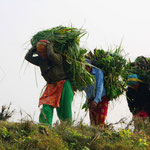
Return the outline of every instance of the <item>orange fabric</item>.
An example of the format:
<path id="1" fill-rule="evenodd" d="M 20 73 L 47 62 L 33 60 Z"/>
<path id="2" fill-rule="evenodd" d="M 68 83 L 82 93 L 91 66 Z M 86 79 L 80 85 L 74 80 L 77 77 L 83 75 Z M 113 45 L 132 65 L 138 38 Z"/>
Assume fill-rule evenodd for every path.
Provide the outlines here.
<path id="1" fill-rule="evenodd" d="M 62 93 L 64 82 L 65 84 L 65 80 L 61 80 L 61 81 L 56 82 L 56 84 L 47 84 L 47 86 L 43 94 L 39 100 L 39 106 L 43 104 L 51 105 L 52 106 L 56 108 L 60 106 L 59 105 Z"/>
<path id="2" fill-rule="evenodd" d="M 105 97 L 102 97 L 102 101 L 99 103 L 97 105 L 96 109 L 92 110 L 94 109 L 89 108 L 90 117 L 90 121 L 91 125 L 98 125 L 105 124 L 105 120 L 107 116 L 108 107 L 108 103 L 109 99 L 107 96 L 103 96 Z M 90 104 L 91 102 L 93 100 L 90 100 Z"/>

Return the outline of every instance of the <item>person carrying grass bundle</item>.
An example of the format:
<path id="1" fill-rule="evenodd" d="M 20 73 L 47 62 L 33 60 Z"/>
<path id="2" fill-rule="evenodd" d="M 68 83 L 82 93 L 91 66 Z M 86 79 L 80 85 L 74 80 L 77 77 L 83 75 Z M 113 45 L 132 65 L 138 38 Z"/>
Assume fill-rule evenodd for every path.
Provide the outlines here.
<path id="1" fill-rule="evenodd" d="M 67 79 L 63 66 L 63 57 L 59 54 L 54 52 L 53 45 L 52 43 L 46 40 L 41 40 L 37 42 L 36 46 L 31 48 L 27 53 L 25 57 L 26 60 L 35 65 L 39 67 L 40 67 L 41 73 L 41 74 L 47 83 L 46 88 L 42 96 L 40 97 L 39 102 L 39 108 L 42 104 L 43 106 L 41 110 L 39 118 L 39 122 L 47 124 L 52 125 L 53 113 L 53 109 L 56 108 L 58 117 L 62 121 L 69 121 L 69 123 L 72 123 L 72 109 L 73 91 L 70 83 Z M 37 53 L 37 56 L 34 56 L 35 53 Z"/>
<path id="2" fill-rule="evenodd" d="M 136 74 L 132 74 L 128 76 L 128 88 L 126 94 L 128 104 L 129 108 L 129 109 L 135 118 L 136 117 L 140 117 L 144 119 L 149 116 L 150 116 L 150 93 L 148 84 L 144 83 L 140 80 L 138 75 Z"/>
<path id="3" fill-rule="evenodd" d="M 105 120 L 107 115 L 108 105 L 109 98 L 108 97 L 106 94 L 106 89 L 104 87 L 104 75 L 103 71 L 97 68 L 92 65 L 92 61 L 88 59 L 86 59 L 84 60 L 88 63 L 85 66 L 87 71 L 93 75 L 95 79 L 95 84 L 93 85 L 91 85 L 85 88 L 85 90 L 88 102 L 89 108 L 90 124 L 98 126 L 105 125 Z"/>

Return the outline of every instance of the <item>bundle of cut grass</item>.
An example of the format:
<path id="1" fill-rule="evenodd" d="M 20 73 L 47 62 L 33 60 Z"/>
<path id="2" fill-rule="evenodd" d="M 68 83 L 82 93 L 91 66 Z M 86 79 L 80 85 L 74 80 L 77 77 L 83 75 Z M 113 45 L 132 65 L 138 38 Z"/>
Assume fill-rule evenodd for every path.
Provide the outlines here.
<path id="1" fill-rule="evenodd" d="M 105 87 L 107 91 L 107 95 L 108 95 L 110 100 L 115 99 L 121 95 L 127 89 L 125 89 L 127 85 L 128 70 L 129 66 L 126 59 L 121 55 L 122 50 L 120 45 L 119 47 L 114 50 L 111 50 L 105 51 L 102 49 L 95 49 L 93 55 L 91 51 L 87 56 L 89 58 L 93 61 L 93 65 L 101 69 L 104 73 L 104 79 Z"/>
<path id="2" fill-rule="evenodd" d="M 49 41 L 53 43 L 54 51 L 61 54 L 63 56 L 64 60 L 64 65 L 65 71 L 75 91 L 78 90 L 82 90 L 82 88 L 87 86 L 93 84 L 94 80 L 93 76 L 88 73 L 85 69 L 83 64 L 84 62 L 84 57 L 87 51 L 79 46 L 80 38 L 84 36 L 86 33 L 84 30 L 70 27 L 59 26 L 53 28 L 38 32 L 39 33 L 35 34 L 31 40 L 31 42 L 32 46 L 36 46 L 36 43 L 40 40 L 44 39 Z"/>
<path id="3" fill-rule="evenodd" d="M 131 68 L 130 66 L 130 73 L 133 74 L 137 74 L 142 81 L 147 84 L 150 84 L 150 58 L 149 58 L 142 56 L 138 56 L 135 60 L 135 61 L 130 64 Z"/>

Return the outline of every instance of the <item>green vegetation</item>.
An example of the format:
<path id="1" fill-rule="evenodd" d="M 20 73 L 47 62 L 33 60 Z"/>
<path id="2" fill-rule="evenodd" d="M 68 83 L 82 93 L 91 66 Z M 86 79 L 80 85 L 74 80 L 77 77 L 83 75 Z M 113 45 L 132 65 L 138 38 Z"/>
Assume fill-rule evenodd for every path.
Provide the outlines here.
<path id="1" fill-rule="evenodd" d="M 88 126 L 81 123 L 75 126 L 71 126 L 66 123 L 57 124 L 53 127 L 49 127 L 43 124 L 35 124 L 31 121 L 26 121 L 19 123 L 15 123 L 3 121 L 0 122 L 0 149 L 3 150 L 150 150 L 150 124 L 149 120 L 134 119 L 135 128 L 133 133 L 128 129 L 120 129 L 116 131 L 108 125 L 107 127 L 98 127 Z"/>
<path id="2" fill-rule="evenodd" d="M 149 58 L 142 56 L 138 56 L 135 60 L 135 61 L 131 63 L 131 66 L 129 72 L 133 74 L 138 74 L 138 75 L 141 81 L 142 80 L 144 83 L 149 84 L 150 84 L 150 58 Z"/>
<path id="3" fill-rule="evenodd" d="M 100 69 L 104 72 L 104 75 L 105 87 L 107 91 L 107 94 L 110 100 L 115 99 L 121 95 L 126 90 L 127 84 L 127 78 L 129 74 L 129 67 L 130 67 L 129 63 L 122 54 L 123 49 L 121 48 L 121 44 L 120 46 L 116 48 L 113 50 L 109 50 L 105 51 L 102 49 L 95 49 L 94 52 L 95 53 L 89 52 L 86 57 L 92 60 L 94 66 L 98 67 Z"/>
<path id="4" fill-rule="evenodd" d="M 70 80 L 71 83 L 74 88 L 75 92 L 77 90 L 80 90 L 81 91 L 83 87 L 85 87 L 94 83 L 94 78 L 91 74 L 87 72 L 84 65 L 83 65 L 85 61 L 84 60 L 84 55 L 86 54 L 87 50 L 83 48 L 80 47 L 80 39 L 87 33 L 82 29 L 73 28 L 71 27 L 58 26 L 53 28 L 41 31 L 40 31 L 33 36 L 31 40 L 31 44 L 34 48 L 39 40 L 46 40 L 52 43 L 53 43 L 53 45 L 54 51 L 62 55 L 64 59 L 64 68 L 67 75 Z"/>
<path id="5" fill-rule="evenodd" d="M 105 49 L 95 49 L 93 54 L 91 50 L 88 54 L 87 49 L 83 48 L 80 47 L 80 40 L 86 33 L 86 31 L 82 29 L 79 29 L 71 27 L 58 26 L 53 28 L 41 31 L 40 31 L 34 35 L 31 39 L 31 45 L 34 47 L 38 41 L 43 39 L 48 40 L 48 41 L 53 43 L 53 45 L 55 52 L 60 53 L 64 58 L 64 68 L 67 75 L 75 91 L 79 90 L 80 91 L 87 86 L 93 84 L 94 82 L 94 78 L 91 74 L 86 71 L 85 66 L 85 57 L 91 59 L 93 63 L 93 65 L 102 70 L 104 73 L 105 86 L 109 99 L 112 100 L 117 98 L 126 91 L 127 83 L 127 79 L 129 74 L 134 74 L 134 73 L 138 74 L 141 80 L 146 83 L 150 83 L 150 59 L 143 56 L 140 56 L 136 58 L 135 62 L 129 62 L 122 54 L 123 50 L 121 46 L 121 44 L 113 49 L 103 50 Z"/>
<path id="6" fill-rule="evenodd" d="M 6 112 L 6 107 L 2 107 L 2 111 L 0 114 L 0 150 L 150 150 L 150 122 L 148 119 L 144 120 L 135 117 L 132 121 L 131 125 L 127 125 L 126 129 L 119 129 L 117 132 L 112 126 L 108 125 L 107 127 L 99 126 L 100 127 L 88 126 L 81 123 L 77 125 L 73 125 L 71 126 L 64 122 L 64 123 L 54 125 L 54 127 L 50 127 L 44 124 L 36 124 L 32 121 L 22 121 L 19 123 L 7 122 L 6 120 L 11 117 L 12 113 Z M 94 79 L 92 75 L 86 71 L 84 65 L 85 61 L 85 57 L 90 58 L 95 66 L 101 69 L 104 73 L 105 86 L 110 100 L 115 99 L 121 95 L 126 89 L 127 85 L 127 78 L 129 74 L 136 73 L 139 75 L 144 82 L 150 83 L 150 60 L 142 57 L 143 62 L 139 58 L 135 60 L 134 65 L 126 60 L 124 56 L 121 55 L 122 50 L 120 46 L 113 50 L 104 51 L 103 49 L 95 49 L 94 54 L 91 52 L 87 54 L 87 50 L 80 47 L 80 38 L 84 36 L 86 32 L 80 29 L 59 26 L 54 28 L 38 32 L 38 33 L 34 35 L 31 41 L 32 46 L 34 47 L 38 41 L 44 39 L 49 41 L 53 43 L 54 50 L 62 55 L 65 59 L 64 66 L 66 72 L 70 77 L 71 84 L 73 85 L 75 91 L 78 90 L 82 90 L 82 88 L 93 83 Z M 134 126 L 134 131 L 131 131 L 129 127 Z M 148 67 L 145 70 L 145 66 Z"/>

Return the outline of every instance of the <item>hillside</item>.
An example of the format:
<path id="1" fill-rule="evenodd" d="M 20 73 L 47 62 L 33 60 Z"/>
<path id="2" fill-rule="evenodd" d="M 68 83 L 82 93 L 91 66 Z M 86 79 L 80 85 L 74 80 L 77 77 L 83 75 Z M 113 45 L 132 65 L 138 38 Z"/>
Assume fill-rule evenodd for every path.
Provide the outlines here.
<path id="1" fill-rule="evenodd" d="M 133 133 L 128 129 L 120 129 L 119 131 L 115 131 L 112 127 L 108 126 L 109 127 L 97 127 L 87 126 L 80 123 L 75 126 L 70 126 L 63 122 L 61 125 L 56 124 L 54 127 L 49 127 L 45 125 L 39 124 L 35 124 L 31 121 L 25 121 L 18 123 L 3 121 L 0 122 L 0 150 L 132 150 L 150 150 L 150 124 L 148 120 L 143 121 L 138 119 L 139 120 L 135 120 L 135 129 Z"/>

